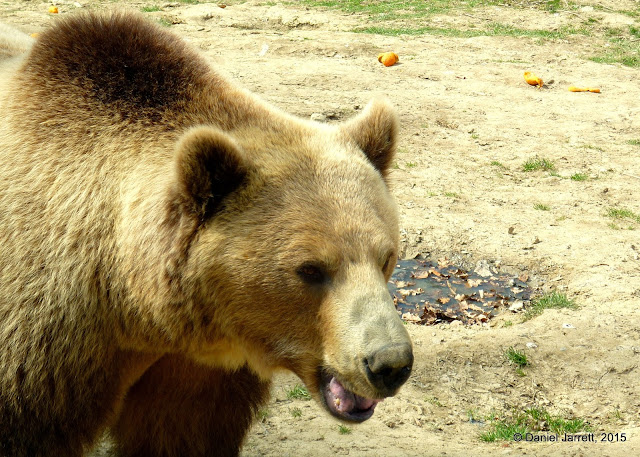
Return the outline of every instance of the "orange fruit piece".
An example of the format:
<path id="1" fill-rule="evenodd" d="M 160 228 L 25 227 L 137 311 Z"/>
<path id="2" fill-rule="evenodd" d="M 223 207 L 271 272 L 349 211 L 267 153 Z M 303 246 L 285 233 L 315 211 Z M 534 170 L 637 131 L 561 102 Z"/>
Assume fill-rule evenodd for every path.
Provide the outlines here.
<path id="1" fill-rule="evenodd" d="M 570 86 L 568 89 L 569 91 L 574 92 L 586 92 L 599 93 L 601 92 L 599 88 L 579 88 L 575 86 Z"/>
<path id="2" fill-rule="evenodd" d="M 524 74 L 524 78 L 526 82 L 530 85 L 538 86 L 538 88 L 540 88 L 544 85 L 543 80 L 532 73 L 525 70 Z"/>
<path id="3" fill-rule="evenodd" d="M 59 12 L 57 7 L 52 5 L 53 6 L 49 6 L 48 11 L 49 13 L 56 14 Z"/>
<path id="4" fill-rule="evenodd" d="M 387 67 L 394 65 L 395 63 L 399 61 L 399 58 L 397 54 L 392 52 L 385 52 L 387 53 L 382 53 L 378 55 L 378 61 L 382 63 Z"/>

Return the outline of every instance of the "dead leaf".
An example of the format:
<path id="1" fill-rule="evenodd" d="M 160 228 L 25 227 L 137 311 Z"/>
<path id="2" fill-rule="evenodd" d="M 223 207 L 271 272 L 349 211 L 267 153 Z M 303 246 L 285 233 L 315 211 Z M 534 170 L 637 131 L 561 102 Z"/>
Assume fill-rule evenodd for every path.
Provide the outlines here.
<path id="1" fill-rule="evenodd" d="M 397 288 L 404 288 L 415 285 L 415 282 L 400 281 L 396 281 L 395 284 Z"/>
<path id="2" fill-rule="evenodd" d="M 418 289 L 399 289 L 397 290 L 401 295 L 406 296 L 413 296 L 418 295 L 424 292 L 424 289 L 420 288 L 416 288 Z"/>
<path id="3" fill-rule="evenodd" d="M 438 259 L 438 263 L 439 267 L 443 268 L 449 266 L 450 264 L 449 259 L 445 257 L 443 257 Z"/>
<path id="4" fill-rule="evenodd" d="M 429 309 L 425 308 L 422 315 L 420 320 L 422 324 L 429 325 L 434 324 L 437 320 L 437 314 L 433 311 Z"/>
<path id="5" fill-rule="evenodd" d="M 417 316 L 414 314 L 408 313 L 404 313 L 401 318 L 402 318 L 402 320 L 413 323 L 420 323 L 421 321 L 421 319 Z"/>
<path id="6" fill-rule="evenodd" d="M 470 310 L 472 310 L 481 313 L 486 313 L 486 311 L 482 308 L 478 306 L 471 303 L 467 303 L 468 306 L 466 307 Z"/>
<path id="7" fill-rule="evenodd" d="M 419 270 L 421 271 L 413 272 L 411 275 L 412 278 L 419 279 L 427 279 L 430 273 L 430 271 L 426 270 Z"/>

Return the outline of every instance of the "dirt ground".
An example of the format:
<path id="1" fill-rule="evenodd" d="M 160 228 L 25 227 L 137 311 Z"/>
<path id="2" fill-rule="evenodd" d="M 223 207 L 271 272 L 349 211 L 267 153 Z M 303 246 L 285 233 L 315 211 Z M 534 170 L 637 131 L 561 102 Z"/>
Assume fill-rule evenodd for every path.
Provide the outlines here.
<path id="1" fill-rule="evenodd" d="M 528 275 L 532 284 L 542 290 L 559 290 L 581 305 L 578 310 L 550 310 L 522 324 L 520 315 L 507 311 L 484 326 L 441 324 L 429 327 L 409 325 L 415 346 L 415 372 L 398 396 L 380 403 L 372 419 L 341 434 L 337 422 L 312 401 L 288 400 L 286 394 L 299 380 L 288 373 L 277 377 L 272 401 L 254 427 L 243 450 L 242 456 L 460 456 L 517 455 L 540 456 L 640 456 L 640 222 L 613 220 L 605 214 L 609 208 L 626 208 L 640 215 L 640 147 L 628 141 L 640 139 L 640 87 L 637 69 L 588 61 L 584 56 L 603 44 L 586 37 L 537 42 L 523 37 L 444 38 L 435 36 L 391 37 L 350 32 L 365 21 L 363 17 L 331 10 L 308 9 L 293 2 L 231 2 L 224 9 L 215 4 L 158 3 L 162 10 L 144 14 L 161 21 L 202 51 L 215 66 L 252 91 L 293 114 L 335 121 L 349 117 L 376 95 L 388 96 L 398 109 L 402 125 L 397 163 L 390 175 L 401 216 L 402 256 L 446 257 L 469 268 L 484 259 L 499 272 Z M 589 421 L 596 443 L 481 442 L 478 435 L 489 428 L 486 418 L 538 406 L 553 414 Z M 506 6 L 474 10 L 473 14 L 434 18 L 436 22 L 458 25 L 491 20 L 539 28 L 564 25 L 593 16 L 608 24 L 629 25 L 634 19 L 602 9 L 552 14 L 533 10 L 513 10 Z M 56 18 L 42 1 L 0 2 L 0 20 L 36 33 Z M 61 15 L 83 8 L 143 7 L 155 2 L 57 2 Z M 524 350 L 531 363 L 520 377 L 502 355 L 510 346 Z M 537 155 L 555 162 L 556 173 L 522 171 L 522 164 Z M 531 70 L 550 83 L 540 90 L 523 82 L 523 70 Z M 400 64 L 385 69 L 375 58 L 386 50 L 400 55 Z M 601 94 L 568 92 L 568 85 L 599 87 Z M 626 442 L 600 442 L 602 432 L 625 434 Z M 587 175 L 586 181 L 567 179 L 576 172 Z M 598 1 L 599 5 L 620 5 L 626 2 Z"/>

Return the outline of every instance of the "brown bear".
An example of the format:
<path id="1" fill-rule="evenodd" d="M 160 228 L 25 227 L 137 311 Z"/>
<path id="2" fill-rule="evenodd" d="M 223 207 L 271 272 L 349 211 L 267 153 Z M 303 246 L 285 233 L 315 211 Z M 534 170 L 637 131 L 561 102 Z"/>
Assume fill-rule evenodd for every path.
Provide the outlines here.
<path id="1" fill-rule="evenodd" d="M 325 125 L 289 116 L 226 80 L 176 36 L 134 14 L 82 14 L 61 19 L 30 46 L 16 39 L 18 53 L 3 48 L 0 76 L 0 451 L 1 457 L 78 456 L 90 451 L 100 436 L 108 431 L 120 456 L 236 456 L 257 409 L 267 401 L 272 373 L 279 368 L 294 371 L 328 412 L 343 420 L 359 422 L 370 418 L 378 401 L 395 394 L 409 376 L 413 361 L 411 342 L 386 288 L 398 251 L 398 216 L 385 179 L 396 144 L 397 119 L 387 102 L 374 100 L 361 114 L 343 124 Z"/>

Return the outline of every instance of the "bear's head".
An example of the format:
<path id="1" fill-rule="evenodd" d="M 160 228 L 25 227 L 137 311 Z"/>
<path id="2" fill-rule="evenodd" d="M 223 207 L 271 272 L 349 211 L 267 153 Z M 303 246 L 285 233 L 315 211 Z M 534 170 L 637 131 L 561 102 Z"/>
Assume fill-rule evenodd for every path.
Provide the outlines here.
<path id="1" fill-rule="evenodd" d="M 177 144 L 171 201 L 176 217 L 197 227 L 188 241 L 187 257 L 181 270 L 180 287 L 193 317 L 188 330 L 200 336 L 190 349 L 195 360 L 232 369 L 246 364 L 267 380 L 279 367 L 295 372 L 330 413 L 344 420 L 361 421 L 368 419 L 379 401 L 394 394 L 410 375 L 413 359 L 411 341 L 388 292 L 387 283 L 396 264 L 399 239 L 397 213 L 386 179 L 396 144 L 397 118 L 389 103 L 375 100 L 357 117 L 340 125 L 324 125 L 277 115 L 277 120 L 224 132 L 205 125 L 187 130 Z"/>

